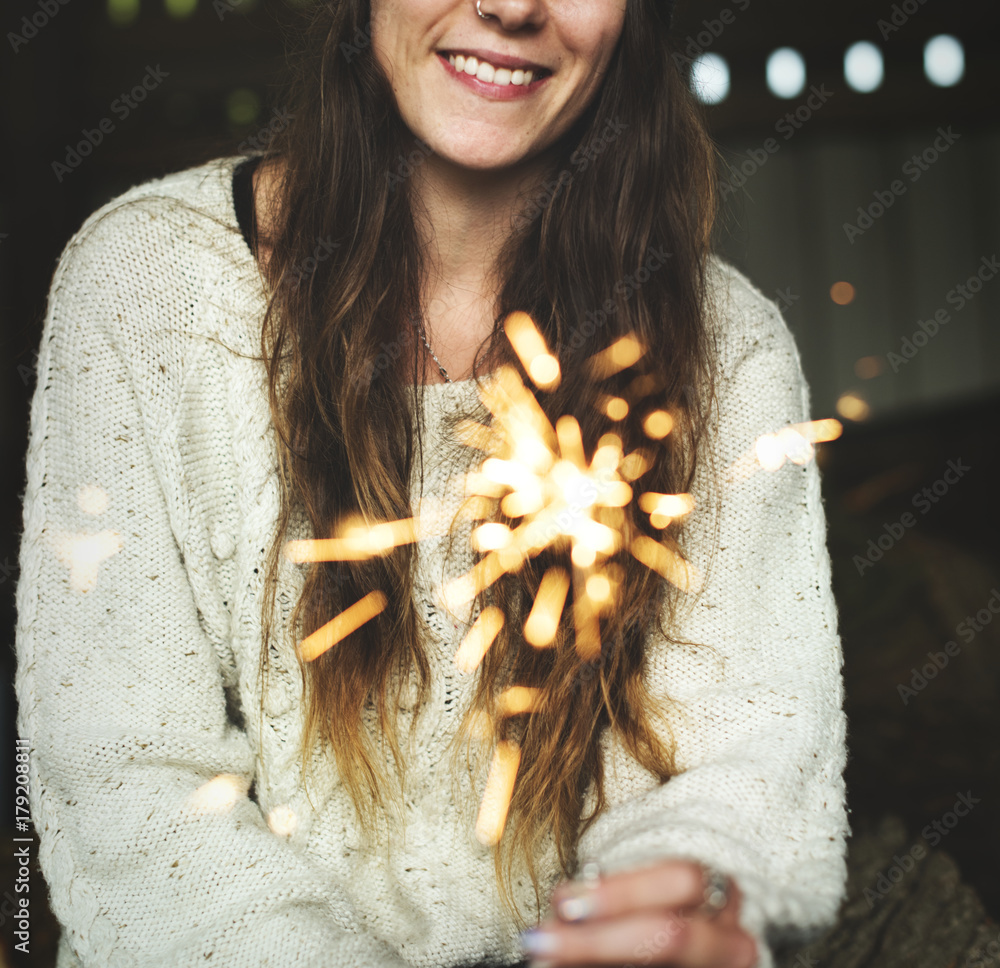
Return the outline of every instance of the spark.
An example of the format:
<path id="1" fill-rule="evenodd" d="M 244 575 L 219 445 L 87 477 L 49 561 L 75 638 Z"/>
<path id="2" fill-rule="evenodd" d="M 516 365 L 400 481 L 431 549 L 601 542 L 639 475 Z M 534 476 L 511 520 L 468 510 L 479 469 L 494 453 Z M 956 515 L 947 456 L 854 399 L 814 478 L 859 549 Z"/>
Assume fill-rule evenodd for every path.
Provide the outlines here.
<path id="1" fill-rule="evenodd" d="M 525 640 L 536 648 L 550 645 L 555 638 L 560 617 L 564 607 L 571 580 L 565 570 L 560 568 L 550 568 L 545 573 L 541 581 L 531 610 L 525 623 L 524 630 Z"/>
<path id="2" fill-rule="evenodd" d="M 79 490 L 77 497 L 77 502 L 80 509 L 85 513 L 93 515 L 100 515 L 105 511 L 110 501 L 107 491 L 96 485 L 86 485 Z"/>
<path id="3" fill-rule="evenodd" d="M 458 517 L 470 523 L 470 545 L 481 557 L 469 571 L 445 583 L 438 592 L 445 607 L 452 612 L 470 603 L 505 575 L 517 572 L 543 552 L 564 556 L 562 565 L 550 564 L 543 573 L 523 627 L 523 640 L 535 649 L 553 648 L 567 611 L 573 646 L 582 661 L 592 661 L 601 651 L 601 618 L 617 608 L 625 572 L 615 558 L 627 554 L 687 594 L 699 592 L 704 580 L 700 571 L 675 548 L 636 529 L 625 509 L 636 503 L 654 529 L 662 530 L 695 510 L 691 494 L 666 494 L 643 489 L 639 482 L 653 465 L 655 449 L 642 445 L 626 455 L 622 438 L 611 430 L 600 437 L 589 461 L 580 423 L 567 413 L 552 422 L 515 367 L 504 364 L 480 385 L 480 397 L 491 418 L 485 423 L 466 418 L 455 426 L 460 442 L 483 453 L 481 461 L 465 477 L 465 500 Z M 421 510 L 414 518 L 374 523 L 352 517 L 331 538 L 287 543 L 286 555 L 294 561 L 360 561 L 383 555 L 449 527 L 440 513 Z M 801 465 L 813 457 L 815 442 L 835 439 L 843 431 L 840 422 L 832 419 L 795 424 L 764 436 L 729 470 L 737 479 L 763 469 L 776 470 L 787 460 Z M 502 836 L 520 761 L 520 746 L 503 739 L 496 745 L 476 825 L 476 835 L 483 844 L 496 844 Z M 549 392 L 561 383 L 560 365 L 530 315 L 512 312 L 505 321 L 504 329 L 525 372 L 538 390 Z M 303 641 L 299 649 L 308 660 L 321 654 L 386 608 L 385 594 L 377 591 L 367 595 Z M 496 605 L 487 605 L 467 631 L 454 656 L 454 664 L 464 675 L 476 672 L 505 625 L 505 614 Z M 626 334 L 590 357 L 586 365 L 596 380 L 615 376 L 638 362 L 647 350 L 637 338 Z M 597 409 L 610 421 L 621 422 L 662 385 L 655 373 L 632 377 L 623 395 L 599 394 Z M 512 685 L 499 696 L 495 714 L 501 718 L 536 711 L 539 690 Z M 650 441 L 661 441 L 675 430 L 675 416 L 657 407 L 640 418 L 643 432 Z M 494 737 L 493 722 L 485 709 L 471 716 L 472 734 L 486 742 Z M 491 520 L 498 510 L 507 521 Z"/>
<path id="4" fill-rule="evenodd" d="M 188 798 L 188 806 L 198 814 L 225 813 L 232 809 L 241 797 L 245 796 L 249 789 L 250 782 L 248 778 L 234 774 L 220 774 L 196 789 Z"/>
<path id="5" fill-rule="evenodd" d="M 498 701 L 498 711 L 501 716 L 511 716 L 533 711 L 537 705 L 539 697 L 539 690 L 533 687 L 515 686 L 505 689 L 501 694 Z"/>
<path id="6" fill-rule="evenodd" d="M 460 671 L 470 673 L 476 669 L 504 625 L 504 613 L 496 606 L 488 606 L 481 614 L 464 638 L 453 660 Z"/>
<path id="7" fill-rule="evenodd" d="M 475 831 L 478 840 L 485 845 L 493 845 L 499 842 L 505 826 L 521 754 L 520 748 L 512 741 L 500 741 L 494 753 L 487 778 L 485 791 L 477 819 Z"/>
<path id="8" fill-rule="evenodd" d="M 267 814 L 267 822 L 270 830 L 278 836 L 287 837 L 294 833 L 298 825 L 298 816 L 290 805 L 278 805 Z"/>
<path id="9" fill-rule="evenodd" d="M 116 532 L 108 530 L 96 534 L 88 535 L 84 534 L 66 535 L 57 540 L 55 546 L 55 554 L 59 561 L 70 569 L 69 579 L 71 588 L 82 593 L 90 591 L 96 584 L 99 568 L 104 561 L 120 551 L 123 546 L 122 537 Z"/>
<path id="10" fill-rule="evenodd" d="M 644 355 L 645 349 L 640 341 L 633 336 L 627 335 L 617 340 L 604 350 L 590 357 L 589 364 L 592 375 L 598 379 L 604 379 L 633 365 Z"/>
<path id="11" fill-rule="evenodd" d="M 555 388 L 560 383 L 561 375 L 558 359 L 550 353 L 534 322 L 528 314 L 518 311 L 510 314 L 506 317 L 504 325 L 506 335 L 533 382 L 541 389 L 547 390 Z"/>
<path id="12" fill-rule="evenodd" d="M 815 456 L 814 443 L 831 441 L 838 438 L 843 432 L 842 423 L 832 417 L 819 420 L 792 424 L 772 433 L 762 435 L 756 439 L 751 450 L 745 453 L 732 464 L 727 475 L 727 482 L 732 483 L 747 479 L 761 469 L 771 472 L 779 470 L 787 461 L 802 466 Z"/>
<path id="13" fill-rule="evenodd" d="M 684 591 L 695 592 L 700 589 L 702 580 L 700 572 L 689 562 L 659 542 L 644 535 L 639 535 L 631 544 L 630 551 L 636 559 Z"/>
<path id="14" fill-rule="evenodd" d="M 299 651 L 303 659 L 308 662 L 315 659 L 384 610 L 387 603 L 386 595 L 379 589 L 371 592 L 326 623 L 299 643 Z"/>

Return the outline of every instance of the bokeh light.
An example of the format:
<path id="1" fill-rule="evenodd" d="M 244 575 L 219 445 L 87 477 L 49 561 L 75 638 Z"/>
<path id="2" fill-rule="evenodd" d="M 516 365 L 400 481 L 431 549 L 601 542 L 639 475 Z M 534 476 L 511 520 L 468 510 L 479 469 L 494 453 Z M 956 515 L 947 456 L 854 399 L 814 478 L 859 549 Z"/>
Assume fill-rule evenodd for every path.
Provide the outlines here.
<path id="1" fill-rule="evenodd" d="M 854 300 L 856 293 L 855 287 L 851 283 L 844 281 L 837 281 L 830 287 L 830 296 L 833 302 L 839 305 L 848 305 Z"/>
<path id="2" fill-rule="evenodd" d="M 713 53 L 705 53 L 696 58 L 691 66 L 690 85 L 693 92 L 700 101 L 707 104 L 716 104 L 722 102 L 729 94 L 731 81 L 728 63 L 723 56 Z"/>
<path id="3" fill-rule="evenodd" d="M 964 75 L 965 66 L 964 47 L 955 36 L 943 34 L 931 38 L 926 44 L 924 50 L 924 70 L 929 82 L 941 87 L 949 87 L 958 83 Z"/>
<path id="4" fill-rule="evenodd" d="M 768 88 L 775 96 L 786 99 L 795 97 L 804 90 L 806 79 L 806 67 L 802 55 L 792 47 L 781 47 L 772 52 L 767 61 L 766 74 Z"/>
<path id="5" fill-rule="evenodd" d="M 884 64 L 881 50 L 871 42 L 863 41 L 854 44 L 846 51 L 844 61 L 844 73 L 846 82 L 852 89 L 864 93 L 870 92 L 878 88 L 882 83 L 884 75 Z"/>

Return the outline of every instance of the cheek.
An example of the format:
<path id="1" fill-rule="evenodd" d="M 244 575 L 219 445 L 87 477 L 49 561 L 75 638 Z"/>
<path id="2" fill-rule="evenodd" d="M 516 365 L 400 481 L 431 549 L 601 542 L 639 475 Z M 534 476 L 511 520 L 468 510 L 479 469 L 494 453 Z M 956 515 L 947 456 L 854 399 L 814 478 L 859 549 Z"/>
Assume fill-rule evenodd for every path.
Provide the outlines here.
<path id="1" fill-rule="evenodd" d="M 566 48 L 575 52 L 578 59 L 586 67 L 587 73 L 604 72 L 613 55 L 624 25 L 624 10 L 614 5 L 596 4 L 591 6 L 580 8 L 579 16 L 569 18 L 563 22 L 562 41 Z"/>
<path id="2" fill-rule="evenodd" d="M 401 39 L 399 27 L 401 22 L 398 0 L 372 0 L 371 9 L 371 20 L 363 29 L 370 36 L 373 52 L 386 71 L 391 76 L 391 69 L 401 52 Z"/>

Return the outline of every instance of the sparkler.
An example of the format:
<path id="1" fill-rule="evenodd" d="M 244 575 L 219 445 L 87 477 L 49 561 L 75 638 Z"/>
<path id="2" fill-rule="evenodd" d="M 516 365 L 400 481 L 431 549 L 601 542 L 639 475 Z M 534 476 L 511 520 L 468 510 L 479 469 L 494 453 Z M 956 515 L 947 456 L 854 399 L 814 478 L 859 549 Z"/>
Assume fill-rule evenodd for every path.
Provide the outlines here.
<path id="1" fill-rule="evenodd" d="M 480 523 L 471 530 L 471 546 L 483 556 L 470 571 L 446 583 L 440 591 L 445 606 L 452 611 L 467 605 L 506 574 L 516 572 L 543 551 L 568 553 L 568 561 L 545 570 L 522 630 L 525 641 L 534 649 L 553 648 L 564 611 L 570 607 L 574 646 L 582 662 L 600 655 L 600 617 L 615 609 L 624 570 L 613 559 L 625 552 L 685 592 L 697 592 L 703 581 L 698 569 L 665 543 L 635 529 L 624 511 L 634 500 L 654 530 L 663 530 L 695 509 L 691 494 L 636 493 L 636 483 L 652 466 L 651 452 L 641 447 L 625 455 L 621 436 L 605 432 L 588 461 L 579 422 L 567 414 L 552 422 L 515 368 L 504 364 L 480 389 L 481 400 L 493 417 L 487 425 L 467 418 L 456 428 L 462 442 L 485 455 L 477 467 L 466 475 L 464 517 Z M 288 542 L 285 554 L 294 561 L 359 561 L 390 553 L 397 546 L 419 540 L 426 530 L 415 518 L 371 524 L 351 519 L 333 539 Z M 776 471 L 786 459 L 801 465 L 814 455 L 813 443 L 838 437 L 842 428 L 836 419 L 795 424 L 763 437 L 730 468 L 729 481 L 741 480 L 761 469 Z M 476 825 L 476 836 L 485 844 L 497 844 L 503 833 L 521 754 L 518 744 L 504 739 L 496 747 Z M 539 391 L 550 392 L 561 384 L 560 365 L 529 315 L 518 311 L 507 316 L 504 330 L 528 377 Z M 301 642 L 300 653 L 309 662 L 386 608 L 382 592 L 371 592 Z M 454 663 L 462 673 L 471 674 L 479 667 L 508 618 L 493 605 L 485 607 L 455 652 Z M 637 338 L 627 334 L 592 356 L 586 365 L 595 380 L 604 380 L 636 364 L 647 350 Z M 598 396 L 598 408 L 613 423 L 624 419 L 658 384 L 651 374 L 634 379 L 626 392 L 633 402 L 609 392 Z M 531 712 L 537 704 L 537 691 L 514 685 L 501 695 L 497 713 L 502 717 Z M 661 441 L 674 430 L 674 417 L 658 407 L 641 416 L 642 430 L 651 441 Z M 474 720 L 474 732 L 485 740 L 492 734 L 482 715 Z M 497 507 L 510 524 L 492 520 Z"/>

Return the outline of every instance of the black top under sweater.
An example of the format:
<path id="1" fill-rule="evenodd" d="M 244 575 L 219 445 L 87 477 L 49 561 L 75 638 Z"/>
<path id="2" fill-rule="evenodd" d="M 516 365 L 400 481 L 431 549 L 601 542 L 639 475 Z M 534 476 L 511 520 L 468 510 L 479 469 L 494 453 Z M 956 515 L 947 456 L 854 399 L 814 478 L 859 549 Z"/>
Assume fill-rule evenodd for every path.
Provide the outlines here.
<path id="1" fill-rule="evenodd" d="M 240 229 L 248 247 L 256 256 L 256 236 L 257 230 L 253 191 L 253 174 L 263 156 L 253 156 L 242 161 L 234 168 L 232 184 L 234 207 Z"/>

